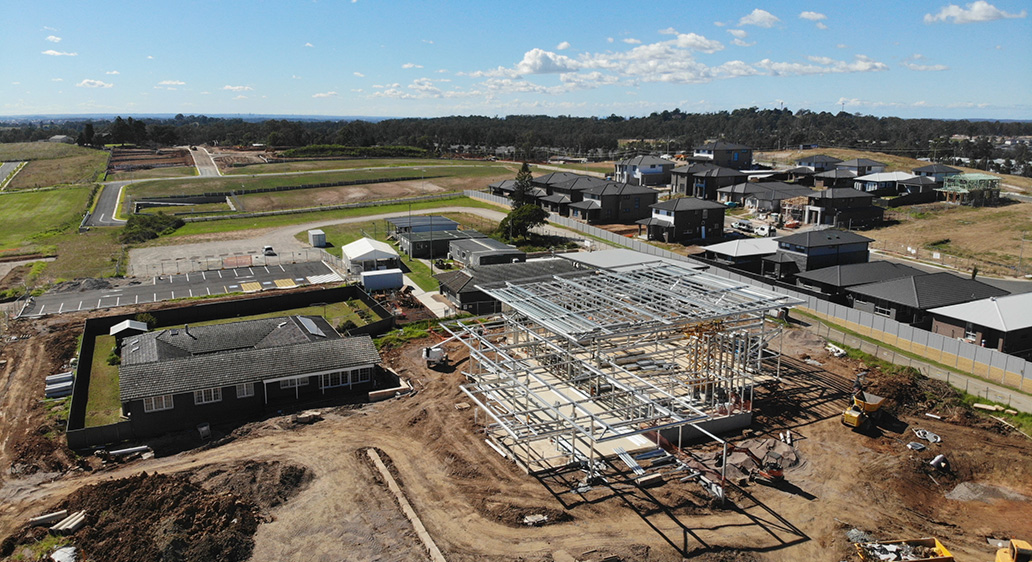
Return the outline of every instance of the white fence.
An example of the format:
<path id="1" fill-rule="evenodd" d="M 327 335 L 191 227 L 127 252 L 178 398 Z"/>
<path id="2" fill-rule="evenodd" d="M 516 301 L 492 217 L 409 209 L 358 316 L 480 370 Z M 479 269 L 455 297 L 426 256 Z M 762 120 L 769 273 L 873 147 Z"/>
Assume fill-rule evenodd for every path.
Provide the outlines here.
<path id="1" fill-rule="evenodd" d="M 1032 390 L 1032 375 L 1032 363 L 1018 357 L 924 330 L 877 315 L 836 304 L 803 292 L 764 282 L 743 274 L 706 263 L 713 274 L 788 295 L 804 301 L 802 307 L 819 317 L 862 335 L 925 358 L 929 361 L 986 379 L 994 383 L 1027 392 Z M 548 220 L 555 224 L 607 242 L 658 257 L 698 264 L 702 262 L 648 244 L 639 239 L 626 237 L 568 218 L 552 214 Z M 508 204 L 507 198 L 476 191 L 466 191 L 466 196 L 502 204 Z M 925 364 L 924 372 L 930 376 L 946 379 L 948 371 L 931 364 Z M 897 354 L 891 350 L 894 363 L 908 365 L 916 362 Z M 997 397 L 987 397 L 1006 403 L 1010 400 L 997 392 Z M 883 347 L 875 346 L 882 351 L 874 353 L 884 358 L 888 354 Z M 972 393 L 986 395 L 992 392 L 986 388 Z M 850 342 L 863 341 L 854 336 L 850 336 Z M 849 347 L 860 347 L 843 340 Z"/>

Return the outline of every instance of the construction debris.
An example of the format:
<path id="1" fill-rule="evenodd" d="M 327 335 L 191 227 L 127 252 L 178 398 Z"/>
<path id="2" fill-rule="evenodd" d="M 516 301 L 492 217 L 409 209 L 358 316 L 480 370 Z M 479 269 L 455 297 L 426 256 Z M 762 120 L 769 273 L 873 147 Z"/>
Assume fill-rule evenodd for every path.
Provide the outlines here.
<path id="1" fill-rule="evenodd" d="M 546 515 L 538 514 L 526 515 L 523 520 L 523 524 L 529 526 L 538 526 L 542 525 L 548 521 L 548 517 Z"/>
<path id="2" fill-rule="evenodd" d="M 50 559 L 54 562 L 77 562 L 79 558 L 78 555 L 78 549 L 73 546 L 64 546 L 56 550 L 50 555 Z"/>
<path id="3" fill-rule="evenodd" d="M 66 518 L 68 514 L 67 510 L 60 510 L 51 513 L 31 518 L 28 524 L 31 527 L 48 525 Z"/>
<path id="4" fill-rule="evenodd" d="M 49 528 L 52 533 L 65 534 L 70 534 L 76 532 L 85 524 L 86 512 L 85 510 L 81 510 L 63 519 L 55 525 Z"/>
<path id="5" fill-rule="evenodd" d="M 914 428 L 913 431 L 915 435 L 919 438 L 930 442 L 931 443 L 937 443 L 941 442 L 941 437 L 938 435 L 927 430 Z"/>

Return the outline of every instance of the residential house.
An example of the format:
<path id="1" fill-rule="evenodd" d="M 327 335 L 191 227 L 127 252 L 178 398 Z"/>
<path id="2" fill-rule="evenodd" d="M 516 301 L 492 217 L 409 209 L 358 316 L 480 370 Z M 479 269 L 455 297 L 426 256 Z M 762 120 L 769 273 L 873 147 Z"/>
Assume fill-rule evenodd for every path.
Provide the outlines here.
<path id="1" fill-rule="evenodd" d="M 562 171 L 558 172 L 553 172 L 531 179 L 531 185 L 547 190 L 549 194 L 553 193 L 551 189 L 554 184 L 562 183 L 580 178 L 591 177 L 580 174 L 569 172 Z"/>
<path id="2" fill-rule="evenodd" d="M 753 163 L 753 148 L 744 145 L 720 141 L 708 143 L 695 147 L 693 151 L 693 158 L 698 161 L 707 161 L 716 165 L 741 170 L 751 168 Z"/>
<path id="3" fill-rule="evenodd" d="M 266 412 L 295 408 L 307 402 L 343 396 L 372 388 L 380 357 L 369 336 L 343 338 L 320 316 L 289 316 L 213 325 L 161 330 L 126 338 L 122 341 L 119 389 L 123 412 L 129 419 L 135 437 L 149 437 L 176 430 L 191 429 L 202 423 L 215 423 L 252 418 Z"/>
<path id="4" fill-rule="evenodd" d="M 449 246 L 449 255 L 453 260 L 457 261 L 467 268 L 477 268 L 481 266 L 507 263 L 522 262 L 526 260 L 526 253 L 511 245 L 489 238 L 474 238 L 452 241 Z"/>
<path id="5" fill-rule="evenodd" d="M 589 223 L 612 224 L 634 224 L 637 220 L 651 216 L 650 206 L 658 201 L 658 192 L 652 188 L 622 183 L 609 182 L 583 190 L 583 201 L 569 204 L 571 217 Z"/>
<path id="6" fill-rule="evenodd" d="M 720 188 L 746 182 L 749 177 L 740 171 L 725 167 L 715 166 L 708 166 L 707 168 L 698 170 L 690 174 L 690 189 L 685 193 L 690 196 L 714 201 L 717 197 L 717 190 Z"/>
<path id="7" fill-rule="evenodd" d="M 819 291 L 830 296 L 832 300 L 846 305 L 845 290 L 850 287 L 918 275 L 926 273 L 910 266 L 884 261 L 874 261 L 872 262 L 840 265 L 802 272 L 796 275 L 796 281 L 799 286 Z"/>
<path id="8" fill-rule="evenodd" d="M 775 255 L 764 258 L 762 266 L 762 273 L 779 279 L 792 281 L 797 273 L 839 265 L 868 262 L 869 258 L 869 246 L 871 239 L 849 231 L 834 229 L 825 229 L 802 232 L 778 238 L 778 249 Z"/>
<path id="9" fill-rule="evenodd" d="M 978 206 L 995 205 L 1000 197 L 1000 177 L 979 173 L 965 173 L 945 177 L 943 187 L 935 189 L 946 202 L 954 204 Z"/>
<path id="10" fill-rule="evenodd" d="M 744 182 L 717 189 L 717 201 L 723 203 L 731 202 L 744 207 L 751 196 L 766 195 L 773 199 L 773 194 L 781 193 L 793 197 L 811 193 L 811 190 L 803 186 L 776 181 L 762 182 Z"/>
<path id="11" fill-rule="evenodd" d="M 1009 294 L 1005 290 L 965 277 L 958 276 L 948 272 L 943 272 L 895 279 L 851 287 L 846 290 L 851 307 L 925 329 L 931 329 L 932 320 L 931 309 L 953 305 L 991 297 L 999 297 Z"/>
<path id="12" fill-rule="evenodd" d="M 799 167 L 788 169 L 783 172 L 787 180 L 798 185 L 810 186 L 814 186 L 814 177 L 817 172 L 810 168 L 805 166 L 799 166 Z"/>
<path id="13" fill-rule="evenodd" d="M 815 154 L 801 158 L 796 161 L 797 166 L 807 167 L 817 173 L 835 169 L 836 164 L 843 162 L 842 160 L 834 157 L 821 154 Z"/>
<path id="14" fill-rule="evenodd" d="M 572 178 L 549 184 L 550 194 L 538 199 L 540 205 L 547 211 L 563 216 L 570 216 L 569 204 L 583 201 L 582 191 L 593 187 L 606 184 L 607 180 L 589 176 L 571 174 Z"/>
<path id="15" fill-rule="evenodd" d="M 639 156 L 615 162 L 614 181 L 642 186 L 653 185 L 668 185 L 671 181 L 671 172 L 676 164 L 672 161 L 652 156 Z"/>
<path id="16" fill-rule="evenodd" d="M 428 259 L 443 258 L 448 255 L 451 242 L 458 240 L 477 238 L 486 238 L 486 235 L 475 230 L 453 230 L 449 231 L 440 231 L 405 233 L 398 235 L 398 249 L 411 258 Z"/>
<path id="17" fill-rule="evenodd" d="M 459 229 L 459 225 L 456 221 L 442 216 L 424 215 L 411 215 L 407 216 L 395 217 L 386 219 L 388 226 L 388 237 L 395 237 L 399 234 L 409 232 L 449 231 Z"/>
<path id="18" fill-rule="evenodd" d="M 807 203 L 801 221 L 807 224 L 826 224 L 848 229 L 871 226 L 881 222 L 884 214 L 884 209 L 873 204 L 875 196 L 869 193 L 865 193 L 852 188 L 832 188 L 808 194 Z"/>
<path id="19" fill-rule="evenodd" d="M 361 272 L 400 268 L 399 254 L 389 245 L 383 242 L 367 238 L 362 238 L 342 247 L 342 256 L 345 269 L 352 274 L 360 274 Z"/>
<path id="20" fill-rule="evenodd" d="M 723 237 L 724 214 L 726 207 L 722 204 L 693 197 L 679 197 L 651 205 L 652 217 L 638 220 L 637 224 L 645 226 L 647 239 L 681 243 L 697 240 Z"/>
<path id="21" fill-rule="evenodd" d="M 908 173 L 907 172 L 881 172 L 864 175 L 856 177 L 854 181 L 853 187 L 858 190 L 877 195 L 894 195 L 898 193 L 897 182 L 912 179 L 916 176 Z"/>
<path id="22" fill-rule="evenodd" d="M 962 170 L 941 164 L 932 164 L 913 169 L 912 172 L 919 177 L 930 177 L 940 184 L 944 182 L 945 178 L 954 175 L 962 173 Z"/>
<path id="23" fill-rule="evenodd" d="M 876 173 L 883 172 L 887 166 L 887 164 L 865 158 L 860 158 L 836 163 L 835 167 L 840 170 L 846 170 L 854 172 L 857 176 L 861 176 Z"/>
<path id="24" fill-rule="evenodd" d="M 692 195 L 694 190 L 694 179 L 691 174 L 711 169 L 718 168 L 716 165 L 704 162 L 693 162 L 683 166 L 674 168 L 671 172 L 671 194 Z"/>
<path id="25" fill-rule="evenodd" d="M 704 247 L 704 258 L 715 262 L 755 273 L 760 273 L 763 258 L 776 254 L 778 247 L 778 242 L 776 238 L 763 237 L 765 238 L 743 238 L 710 245 Z"/>
<path id="26" fill-rule="evenodd" d="M 813 176 L 814 180 L 814 188 L 823 189 L 838 187 L 852 187 L 853 181 L 858 175 L 854 172 L 849 170 L 839 169 L 834 169 L 818 173 Z"/>
<path id="27" fill-rule="evenodd" d="M 932 315 L 932 332 L 963 340 L 982 346 L 1027 359 L 1032 357 L 1032 293 L 1021 293 L 929 309 L 928 313 Z"/>
<path id="28" fill-rule="evenodd" d="M 941 186 L 941 183 L 937 181 L 931 176 L 913 176 L 915 177 L 897 181 L 897 193 L 901 195 L 927 193 L 934 193 L 935 188 Z"/>
<path id="29" fill-rule="evenodd" d="M 767 213 L 780 213 L 782 209 L 782 202 L 801 197 L 806 197 L 815 192 L 804 186 L 792 184 L 787 184 L 779 182 L 758 182 L 770 185 L 781 185 L 776 189 L 766 189 L 754 192 L 746 196 L 744 202 L 744 207 L 751 210 Z"/>
<path id="30" fill-rule="evenodd" d="M 493 195 L 508 197 L 515 189 L 515 180 L 503 180 L 489 184 L 488 188 Z"/>
<path id="31" fill-rule="evenodd" d="M 435 276 L 439 283 L 441 295 L 445 296 L 457 309 L 477 315 L 501 312 L 501 303 L 483 292 L 479 287 L 510 281 L 516 281 L 571 273 L 578 270 L 576 263 L 563 259 L 554 258 L 514 263 L 481 266 L 475 269 L 463 269 L 441 273 Z"/>

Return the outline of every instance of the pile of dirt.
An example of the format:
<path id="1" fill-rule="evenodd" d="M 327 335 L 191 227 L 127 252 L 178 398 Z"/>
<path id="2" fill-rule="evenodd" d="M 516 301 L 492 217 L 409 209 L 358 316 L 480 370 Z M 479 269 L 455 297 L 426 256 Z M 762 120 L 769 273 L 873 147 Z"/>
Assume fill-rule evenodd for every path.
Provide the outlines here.
<path id="1" fill-rule="evenodd" d="M 306 467 L 276 461 L 268 462 L 243 461 L 226 465 L 208 465 L 190 471 L 172 474 L 150 474 L 143 472 L 134 476 L 79 488 L 59 504 L 48 508 L 46 513 L 66 508 L 69 512 L 86 510 L 86 525 L 71 537 L 71 542 L 81 549 L 86 559 L 114 561 L 158 560 L 162 561 L 245 560 L 250 557 L 254 544 L 254 535 L 260 522 L 271 518 L 265 511 L 289 500 L 306 487 L 314 477 Z M 22 545 L 32 544 L 47 531 L 36 527 L 7 538 L 0 548 L 0 556 L 11 556 Z"/>
<path id="2" fill-rule="evenodd" d="M 110 281 L 103 279 L 98 279 L 88 278 L 86 279 L 79 279 L 60 283 L 51 288 L 51 292 L 63 293 L 68 292 L 76 292 L 108 289 L 112 288 Z"/>

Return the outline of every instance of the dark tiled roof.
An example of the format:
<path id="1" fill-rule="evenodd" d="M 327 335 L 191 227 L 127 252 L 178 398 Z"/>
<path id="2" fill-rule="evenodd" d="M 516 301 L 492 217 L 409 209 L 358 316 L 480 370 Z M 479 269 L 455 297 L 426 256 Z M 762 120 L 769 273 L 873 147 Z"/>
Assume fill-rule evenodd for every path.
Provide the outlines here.
<path id="1" fill-rule="evenodd" d="M 605 179 L 587 176 L 580 176 L 573 179 L 560 182 L 553 183 L 551 188 L 569 191 L 582 191 L 599 185 L 603 185 L 609 182 Z"/>
<path id="2" fill-rule="evenodd" d="M 812 191 L 806 187 L 777 181 L 771 182 L 744 182 L 720 188 L 716 191 L 723 193 L 742 194 L 756 194 L 786 191 L 787 192 L 800 194 Z"/>
<path id="3" fill-rule="evenodd" d="M 572 203 L 568 206 L 573 208 L 589 210 L 596 209 L 601 209 L 601 203 L 596 200 L 581 200 L 583 201 Z"/>
<path id="4" fill-rule="evenodd" d="M 549 196 L 541 197 L 540 200 L 545 202 L 561 204 L 572 202 L 568 195 L 560 194 L 555 194 Z"/>
<path id="5" fill-rule="evenodd" d="M 269 379 L 340 370 L 378 363 L 381 359 L 368 335 L 342 339 L 338 338 L 270 348 L 241 350 L 168 360 L 155 363 L 122 366 L 119 371 L 120 398 L 124 402 L 153 396 L 184 393 L 207 388 L 223 387 L 246 383 L 256 383 Z"/>
<path id="6" fill-rule="evenodd" d="M 532 179 L 532 182 L 541 185 L 549 185 L 574 180 L 578 178 L 589 177 L 570 172 L 561 171 L 559 172 L 552 172 Z"/>
<path id="7" fill-rule="evenodd" d="M 902 278 L 852 287 L 849 291 L 856 294 L 922 310 L 967 302 L 990 297 L 1007 295 L 1009 292 L 969 278 L 960 277 L 947 272 L 943 272 Z"/>
<path id="8" fill-rule="evenodd" d="M 812 156 L 798 159 L 796 162 L 798 164 L 802 164 L 803 162 L 824 163 L 828 163 L 835 164 L 843 161 L 842 160 L 828 155 L 819 154 Z"/>
<path id="9" fill-rule="evenodd" d="M 916 177 L 900 180 L 897 181 L 897 184 L 910 185 L 930 185 L 939 183 L 933 177 L 929 176 L 914 176 Z"/>
<path id="10" fill-rule="evenodd" d="M 547 259 L 507 264 L 486 265 L 474 270 L 463 270 L 443 273 L 435 276 L 442 286 L 446 286 L 453 292 L 474 292 L 479 290 L 477 286 L 491 285 L 506 281 L 512 281 L 543 277 L 572 272 L 579 269 L 574 262 L 564 259 Z"/>
<path id="11" fill-rule="evenodd" d="M 941 164 L 931 164 L 922 167 L 916 168 L 911 171 L 915 172 L 936 173 L 957 174 L 961 173 L 961 170 Z"/>
<path id="12" fill-rule="evenodd" d="M 583 192 L 595 195 L 624 195 L 647 194 L 658 194 L 658 191 L 647 187 L 624 183 L 609 182 L 589 188 Z"/>
<path id="13" fill-rule="evenodd" d="M 744 145 L 720 141 L 702 144 L 694 148 L 696 150 L 751 150 L 751 147 Z"/>
<path id="14" fill-rule="evenodd" d="M 850 170 L 840 169 L 835 169 L 819 173 L 814 176 L 816 178 L 820 178 L 825 179 L 830 178 L 834 179 L 841 178 L 856 178 L 856 173 Z"/>
<path id="15" fill-rule="evenodd" d="M 886 164 L 881 162 L 875 161 L 871 159 L 865 158 L 858 158 L 838 163 L 837 166 L 842 167 L 855 167 L 862 166 L 866 167 L 873 166 L 886 166 Z"/>
<path id="16" fill-rule="evenodd" d="M 723 204 L 718 203 L 693 197 L 681 197 L 650 205 L 650 208 L 675 211 L 711 209 L 726 209 Z"/>
<path id="17" fill-rule="evenodd" d="M 397 228 L 414 227 L 430 225 L 436 226 L 439 225 L 449 225 L 458 226 L 457 222 L 446 217 L 433 215 L 415 215 L 410 217 L 408 216 L 388 218 L 386 220 Z M 513 180 L 504 180 L 508 182 Z"/>
<path id="18" fill-rule="evenodd" d="M 785 169 L 785 173 L 791 174 L 802 175 L 811 175 L 816 174 L 814 170 L 808 167 L 804 166 L 793 168 L 786 170 Z"/>
<path id="19" fill-rule="evenodd" d="M 797 278 L 836 287 L 846 287 L 884 281 L 910 276 L 923 275 L 924 272 L 909 266 L 882 261 L 835 266 L 809 271 L 799 274 Z"/>
<path id="20" fill-rule="evenodd" d="M 697 177 L 746 177 L 747 175 L 738 170 L 735 170 L 730 168 L 715 166 L 717 167 L 711 167 L 707 169 L 694 172 L 690 175 Z"/>
<path id="21" fill-rule="evenodd" d="M 496 182 L 489 185 L 489 187 L 496 190 L 505 191 L 513 191 L 515 188 L 515 180 L 501 180 L 503 181 Z"/>
<path id="22" fill-rule="evenodd" d="M 792 234 L 784 237 L 778 238 L 779 243 L 785 243 L 810 248 L 869 242 L 873 240 L 850 231 L 834 229 L 826 229 L 824 230 L 814 230 Z"/>
<path id="23" fill-rule="evenodd" d="M 260 319 L 220 324 L 190 327 L 186 329 L 168 329 L 123 339 L 122 364 L 129 365 L 151 363 L 172 359 L 244 349 L 276 347 L 324 339 L 339 339 L 339 334 L 321 317 L 309 317 L 325 335 L 319 336 L 309 333 L 297 316 Z"/>
<path id="24" fill-rule="evenodd" d="M 853 188 L 832 188 L 816 192 L 809 196 L 816 199 L 844 199 L 865 198 L 872 199 L 876 196 L 872 194 L 860 191 Z"/>
<path id="25" fill-rule="evenodd" d="M 657 165 L 661 166 L 674 165 L 673 161 L 668 160 L 652 156 L 637 156 L 620 161 L 615 164 L 620 165 L 634 165 L 639 167 L 646 166 L 652 166 Z"/>
<path id="26" fill-rule="evenodd" d="M 695 162 L 687 165 L 674 168 L 671 173 L 676 174 L 692 174 L 715 168 L 719 168 L 720 166 L 706 162 Z"/>

